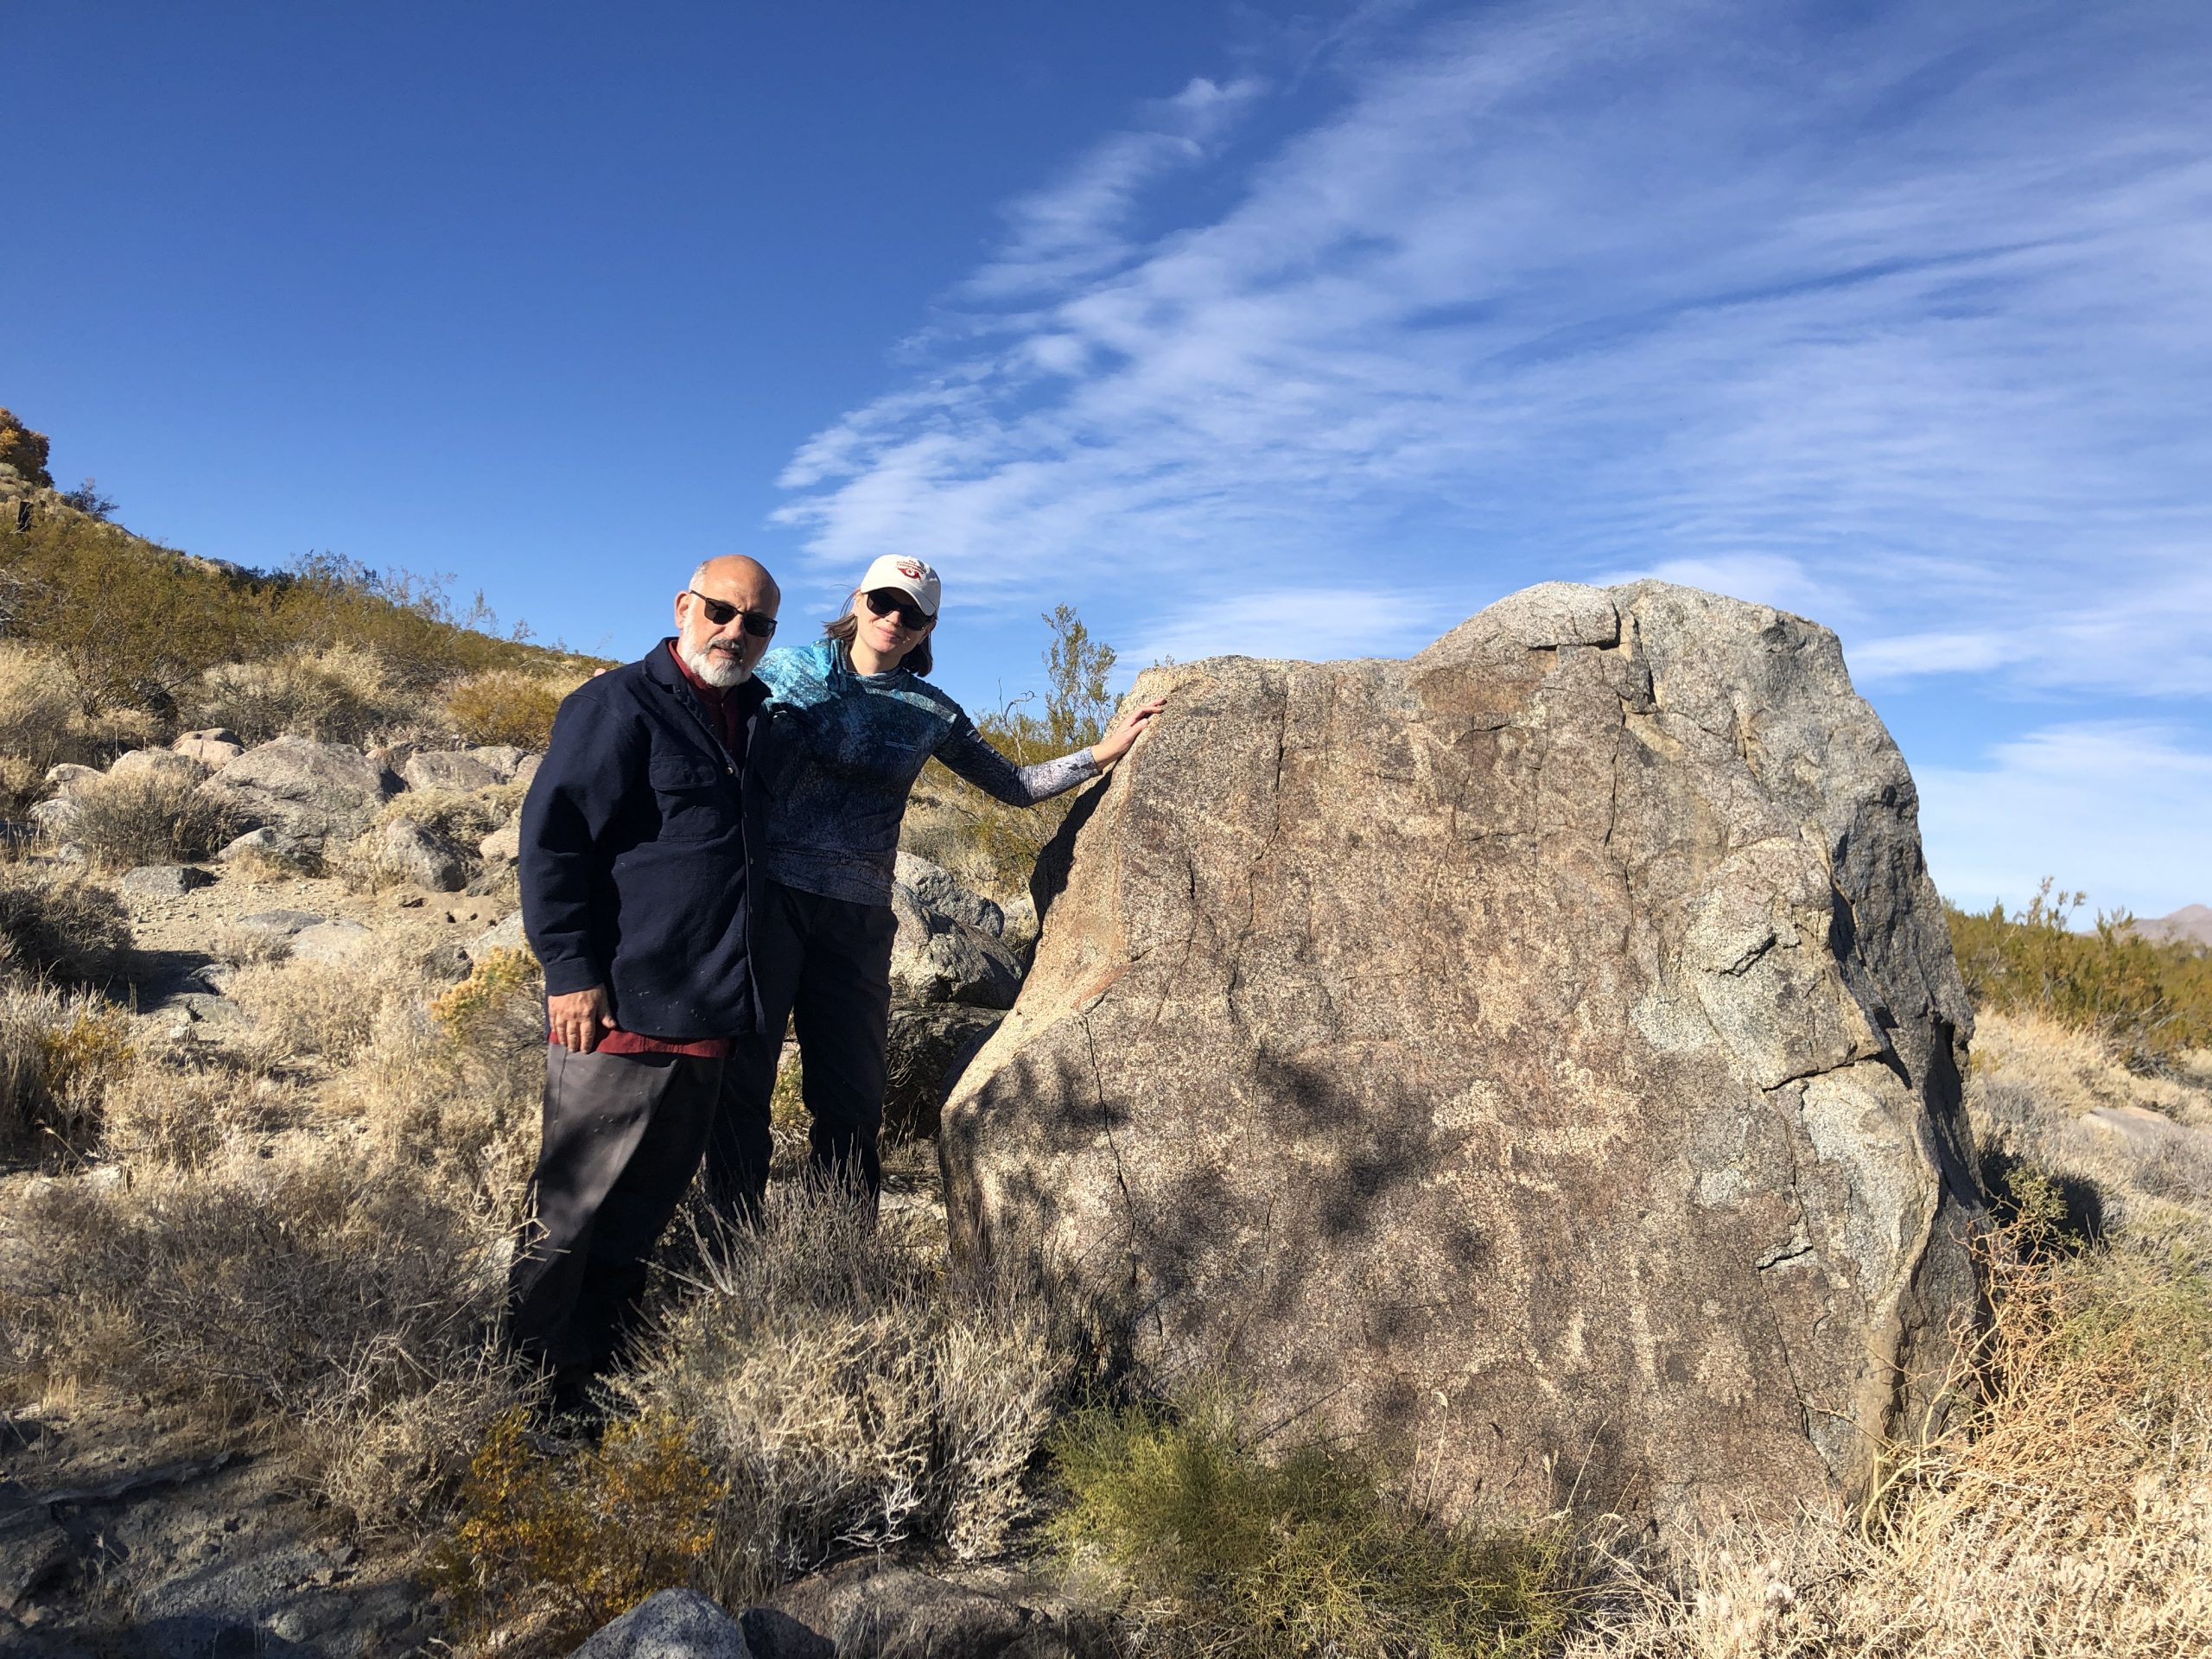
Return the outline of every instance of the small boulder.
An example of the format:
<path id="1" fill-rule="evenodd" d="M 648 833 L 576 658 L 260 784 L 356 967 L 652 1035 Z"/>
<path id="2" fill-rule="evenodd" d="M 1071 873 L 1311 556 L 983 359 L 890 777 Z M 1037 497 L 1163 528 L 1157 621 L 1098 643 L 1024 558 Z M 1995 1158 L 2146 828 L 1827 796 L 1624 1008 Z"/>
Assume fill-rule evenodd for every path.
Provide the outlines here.
<path id="1" fill-rule="evenodd" d="M 29 809 L 28 818 L 39 833 L 56 841 L 65 840 L 74 829 L 81 815 L 81 807 L 67 795 L 58 795 L 52 798 L 36 803 Z"/>
<path id="2" fill-rule="evenodd" d="M 670 1588 L 654 1594 L 599 1630 L 572 1654 L 571 1659 L 753 1659 L 741 1625 L 720 1606 L 696 1591 Z"/>
<path id="3" fill-rule="evenodd" d="M 911 889 L 929 907 L 996 938 L 1003 936 L 1006 918 L 1000 906 L 962 886 L 951 874 L 938 865 L 902 850 L 897 854 L 895 880 Z"/>
<path id="4" fill-rule="evenodd" d="M 480 839 L 478 849 L 480 856 L 488 863 L 516 863 L 519 858 L 519 814 Z"/>
<path id="5" fill-rule="evenodd" d="M 539 753 L 531 753 L 525 755 L 519 764 L 511 781 L 526 791 L 534 779 L 543 757 Z"/>
<path id="6" fill-rule="evenodd" d="M 1035 899 L 1026 892 L 1003 906 L 1004 925 L 1001 939 L 1021 963 L 1026 972 L 1038 941 L 1039 925 Z"/>
<path id="7" fill-rule="evenodd" d="M 451 983 L 467 978 L 472 970 L 473 963 L 467 950 L 457 941 L 448 941 L 432 947 L 420 958 L 420 964 L 426 977 L 442 982 Z"/>
<path id="8" fill-rule="evenodd" d="M 1006 1017 L 1002 1011 L 956 1003 L 941 1003 L 922 1007 L 894 1007 L 890 1014 L 887 1052 L 887 1072 L 881 1123 L 885 1135 L 892 1139 L 934 1139 L 938 1134 L 942 1108 L 969 1062 Z"/>
<path id="9" fill-rule="evenodd" d="M 172 776 L 188 781 L 196 781 L 207 774 L 207 769 L 199 760 L 172 749 L 137 749 L 123 753 L 111 764 L 107 775 L 116 779 L 140 776 Z"/>
<path id="10" fill-rule="evenodd" d="M 467 881 L 467 867 L 461 855 L 448 841 L 410 819 L 397 818 L 365 836 L 362 850 L 376 863 L 429 892 L 458 892 Z"/>
<path id="11" fill-rule="evenodd" d="M 66 798 L 83 784 L 103 775 L 96 767 L 73 763 L 60 763 L 48 768 L 43 777 L 56 798 Z"/>
<path id="12" fill-rule="evenodd" d="M 132 868 L 122 877 L 120 886 L 124 892 L 147 898 L 175 898 L 214 883 L 215 877 L 207 870 L 188 865 L 155 865 Z"/>
<path id="13" fill-rule="evenodd" d="M 302 857 L 302 849 L 296 839 L 274 828 L 265 826 L 245 833 L 225 845 L 215 855 L 218 861 L 231 862 L 251 855 L 275 861 L 296 862 Z"/>
<path id="14" fill-rule="evenodd" d="M 472 959 L 480 962 L 487 952 L 499 949 L 528 950 L 530 947 L 520 912 L 517 912 L 472 938 L 467 948 Z"/>
<path id="15" fill-rule="evenodd" d="M 921 1004 L 960 1002 L 995 1008 L 1011 1008 L 1023 977 L 1019 963 L 997 938 L 929 906 L 904 884 L 895 884 L 892 906 L 899 925 L 890 969 L 894 1001 Z"/>
<path id="16" fill-rule="evenodd" d="M 487 746 L 447 751 L 419 751 L 412 755 L 400 770 L 408 785 L 414 790 L 468 792 L 511 782 L 524 758 L 522 750 L 508 746 Z"/>
<path id="17" fill-rule="evenodd" d="M 276 937 L 291 938 L 327 920 L 319 914 L 297 909 L 278 908 L 250 914 L 241 918 L 237 926 L 247 931 L 266 932 Z"/>
<path id="18" fill-rule="evenodd" d="M 320 921 L 291 935 L 293 957 L 297 960 L 329 964 L 347 963 L 364 955 L 374 942 L 373 931 L 361 923 L 346 919 Z"/>
<path id="19" fill-rule="evenodd" d="M 211 771 L 219 770 L 244 753 L 245 747 L 234 733 L 226 728 L 208 728 L 183 734 L 171 746 L 174 751 L 192 760 Z"/>

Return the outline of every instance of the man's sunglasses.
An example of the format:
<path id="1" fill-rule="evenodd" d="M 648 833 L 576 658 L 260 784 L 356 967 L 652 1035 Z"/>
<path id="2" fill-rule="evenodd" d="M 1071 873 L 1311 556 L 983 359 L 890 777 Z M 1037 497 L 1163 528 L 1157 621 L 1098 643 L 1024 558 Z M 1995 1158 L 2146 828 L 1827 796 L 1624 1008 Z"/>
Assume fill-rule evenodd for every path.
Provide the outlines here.
<path id="1" fill-rule="evenodd" d="M 727 625 L 733 618 L 742 617 L 743 632 L 753 637 L 764 639 L 774 636 L 778 624 L 777 618 L 764 613 L 742 610 L 735 605 L 700 594 L 696 590 L 686 590 L 699 601 L 708 620 L 717 627 Z"/>
<path id="2" fill-rule="evenodd" d="M 894 614 L 903 626 L 911 631 L 919 632 L 929 626 L 932 618 L 908 601 L 908 596 L 901 590 L 887 588 L 869 591 L 863 595 L 870 611 L 879 618 Z"/>

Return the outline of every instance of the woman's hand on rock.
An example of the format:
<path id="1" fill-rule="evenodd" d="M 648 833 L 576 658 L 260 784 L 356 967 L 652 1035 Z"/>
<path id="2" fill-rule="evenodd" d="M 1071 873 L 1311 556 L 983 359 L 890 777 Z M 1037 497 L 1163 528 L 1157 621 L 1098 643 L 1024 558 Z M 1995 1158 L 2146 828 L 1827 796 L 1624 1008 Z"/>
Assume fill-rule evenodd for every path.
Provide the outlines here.
<path id="1" fill-rule="evenodd" d="M 1091 750 L 1093 761 L 1103 767 L 1121 758 L 1143 734 L 1151 722 L 1166 706 L 1164 696 L 1132 708 L 1119 715 Z"/>

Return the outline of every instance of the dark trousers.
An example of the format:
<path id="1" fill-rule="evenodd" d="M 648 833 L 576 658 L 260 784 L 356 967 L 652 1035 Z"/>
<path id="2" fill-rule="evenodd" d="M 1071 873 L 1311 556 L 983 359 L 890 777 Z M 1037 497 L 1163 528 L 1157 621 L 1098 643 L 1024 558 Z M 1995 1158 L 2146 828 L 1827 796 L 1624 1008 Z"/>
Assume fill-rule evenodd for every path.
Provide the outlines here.
<path id="1" fill-rule="evenodd" d="M 581 1054 L 549 1044 L 541 1151 L 531 1186 L 537 1224 L 519 1249 L 510 1276 L 511 1340 L 518 1352 L 550 1369 L 563 1382 L 576 1382 L 605 1370 L 615 1357 L 646 1283 L 650 1255 L 695 1176 L 718 1109 L 728 1061 L 683 1056 Z"/>
<path id="2" fill-rule="evenodd" d="M 764 879 L 756 893 L 752 935 L 753 967 L 765 1017 L 758 1034 L 737 1039 L 707 1154 L 706 1193 L 718 1214 L 747 1223 L 757 1217 L 770 1173 L 770 1105 L 787 1020 L 795 1024 L 803 1067 L 803 1096 L 810 1120 L 811 1167 L 822 1179 L 855 1184 L 873 1198 L 881 1184 L 877 1141 L 882 1117 L 890 992 L 889 968 L 897 922 L 889 906 L 863 904 L 801 892 Z"/>

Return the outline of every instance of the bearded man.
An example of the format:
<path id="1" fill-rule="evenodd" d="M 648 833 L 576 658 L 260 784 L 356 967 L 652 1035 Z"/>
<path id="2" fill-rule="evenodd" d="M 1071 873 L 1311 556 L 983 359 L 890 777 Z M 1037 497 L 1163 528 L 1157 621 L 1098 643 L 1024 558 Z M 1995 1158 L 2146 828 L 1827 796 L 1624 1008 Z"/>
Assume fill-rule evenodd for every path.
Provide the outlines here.
<path id="1" fill-rule="evenodd" d="M 729 556 L 702 563 L 674 604 L 677 632 L 639 661 L 594 677 L 564 699 L 520 816 L 520 874 L 524 930 L 545 974 L 549 1036 L 542 1146 L 531 1186 L 537 1226 L 517 1256 L 510 1282 L 512 1343 L 552 1375 L 555 1413 L 589 1410 L 588 1382 L 614 1361 L 647 1280 L 647 1258 L 699 1166 L 721 1098 L 726 1058 L 760 1019 L 748 950 L 748 846 L 758 845 L 760 796 L 751 767 L 767 693 L 751 674 L 774 632 L 780 593 L 767 571 L 753 559 Z"/>

